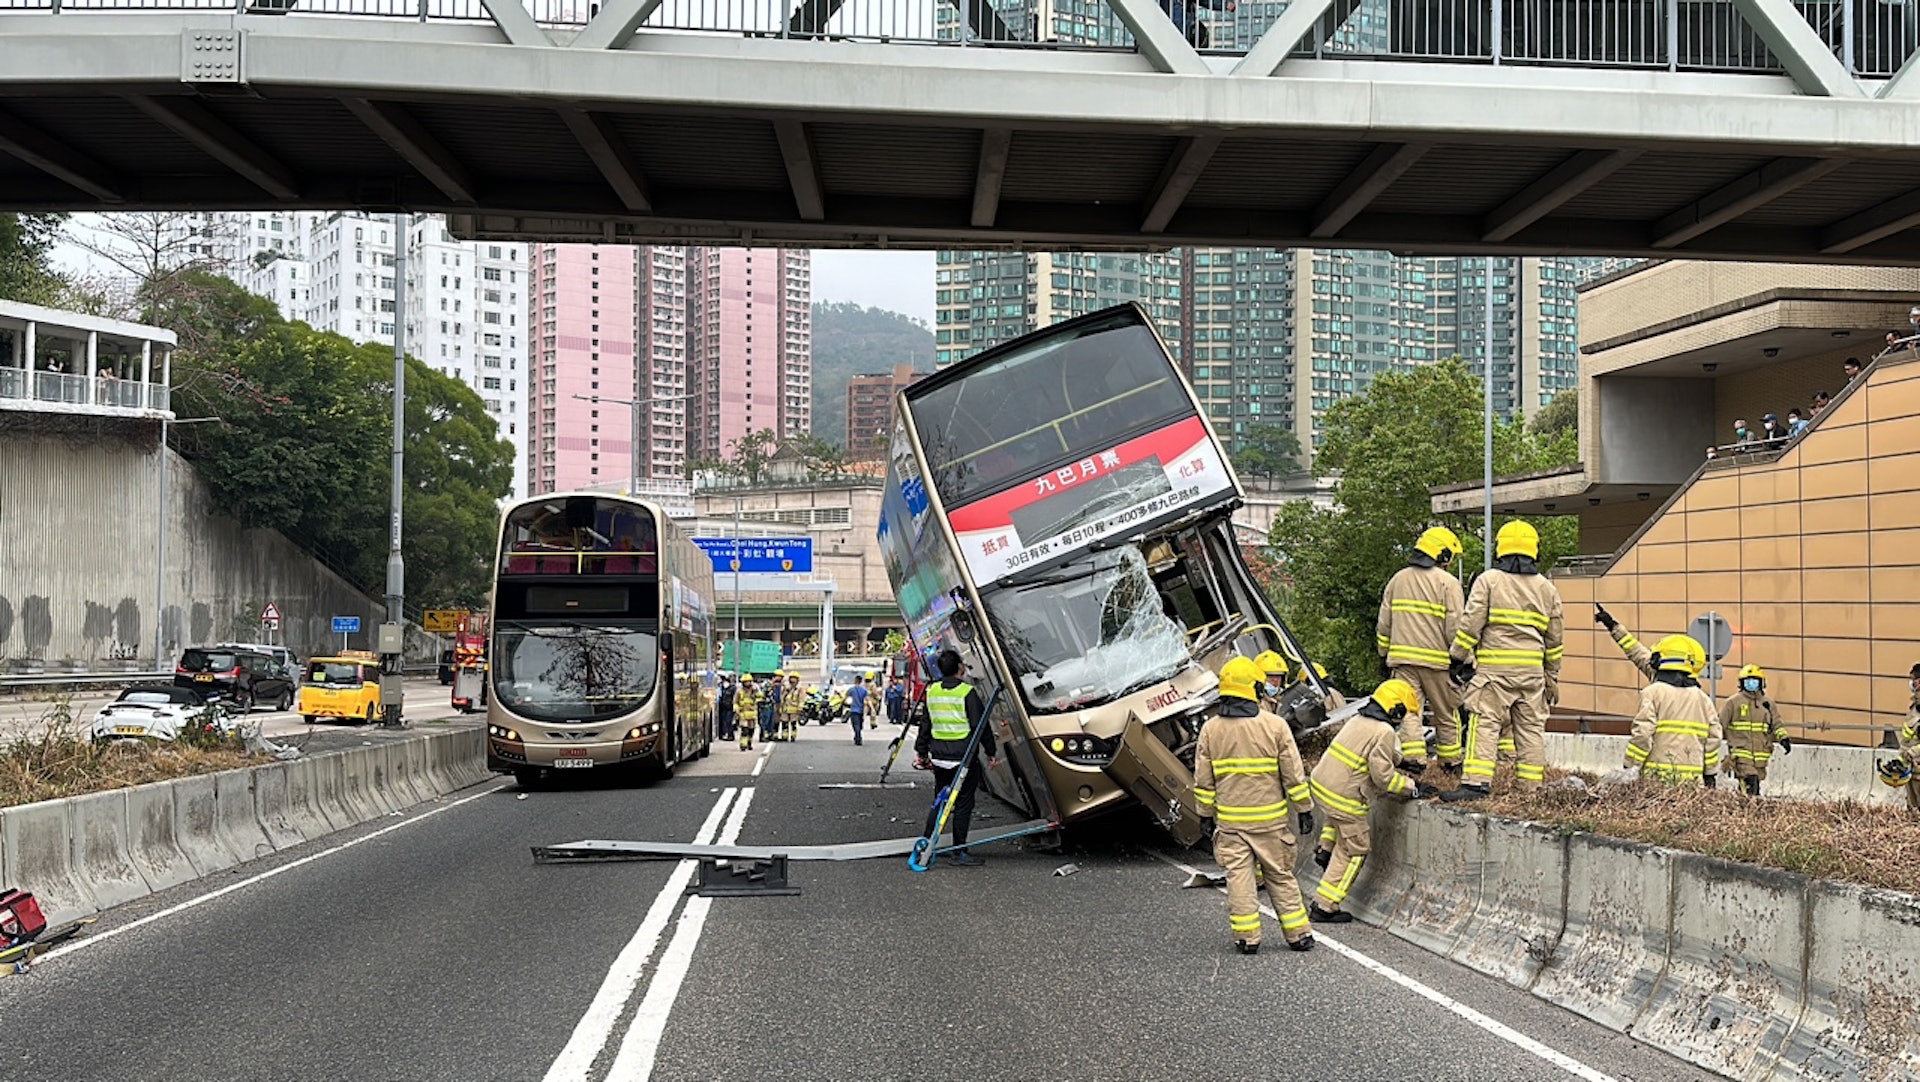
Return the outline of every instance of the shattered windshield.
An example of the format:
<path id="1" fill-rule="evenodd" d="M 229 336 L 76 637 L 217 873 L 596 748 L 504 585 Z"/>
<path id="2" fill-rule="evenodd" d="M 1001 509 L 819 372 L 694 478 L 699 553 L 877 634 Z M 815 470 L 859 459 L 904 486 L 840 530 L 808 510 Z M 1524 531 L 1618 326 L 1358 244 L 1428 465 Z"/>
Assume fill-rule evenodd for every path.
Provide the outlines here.
<path id="1" fill-rule="evenodd" d="M 517 714 L 537 721 L 582 722 L 614 717 L 638 708 L 651 694 L 658 669 L 658 640 L 653 630 L 613 623 L 577 621 L 505 622 L 497 629 L 492 673 L 497 700 Z"/>
<path id="2" fill-rule="evenodd" d="M 1041 578 L 996 589 L 986 597 L 986 609 L 1031 708 L 1040 713 L 1058 712 L 1100 703 L 1174 675 L 1189 659 L 1184 629 L 1165 614 L 1144 558 L 1131 544 L 1085 556 L 1049 569 Z"/>

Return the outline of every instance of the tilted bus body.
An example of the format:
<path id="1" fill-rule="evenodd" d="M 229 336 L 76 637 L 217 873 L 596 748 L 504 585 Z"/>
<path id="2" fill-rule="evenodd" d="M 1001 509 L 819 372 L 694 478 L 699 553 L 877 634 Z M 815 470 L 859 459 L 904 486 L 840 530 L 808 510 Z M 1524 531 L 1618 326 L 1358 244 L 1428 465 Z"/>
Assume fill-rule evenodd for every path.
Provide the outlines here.
<path id="1" fill-rule="evenodd" d="M 1191 843 L 1203 832 L 1191 791 L 1193 748 L 1200 722 L 1217 695 L 1216 669 L 1229 655 L 1273 649 L 1298 660 L 1300 650 L 1254 582 L 1234 538 L 1230 518 L 1243 493 L 1195 397 L 1141 310 L 1130 304 L 1066 322 L 976 355 L 900 391 L 879 534 L 889 573 L 913 642 L 927 660 L 946 646 L 960 650 L 982 694 L 1001 688 L 992 719 L 1006 752 L 987 773 L 991 791 L 1033 815 L 1070 823 L 1140 801 L 1178 838 Z"/>
<path id="2" fill-rule="evenodd" d="M 668 775 L 680 761 L 707 753 L 714 728 L 699 674 L 713 666 L 716 655 L 710 606 L 714 595 L 710 560 L 653 503 L 597 493 L 563 493 L 527 499 L 509 506 L 503 515 L 490 627 L 487 761 L 489 768 L 532 783 L 549 770 L 643 765 Z"/>

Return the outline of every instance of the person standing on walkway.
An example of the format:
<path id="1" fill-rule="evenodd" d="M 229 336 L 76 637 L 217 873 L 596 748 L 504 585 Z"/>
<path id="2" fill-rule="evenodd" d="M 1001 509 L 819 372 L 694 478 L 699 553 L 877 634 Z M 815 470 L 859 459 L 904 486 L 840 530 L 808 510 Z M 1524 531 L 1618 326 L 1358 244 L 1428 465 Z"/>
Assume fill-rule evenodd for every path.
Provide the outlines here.
<path id="1" fill-rule="evenodd" d="M 898 725 L 904 723 L 906 714 L 906 700 L 904 682 L 896 677 L 888 676 L 883 699 L 890 724 Z"/>
<path id="2" fill-rule="evenodd" d="M 1780 745 L 1784 754 L 1792 754 L 1792 742 L 1781 723 L 1776 710 L 1765 694 L 1765 672 L 1759 665 L 1746 665 L 1739 672 L 1738 691 L 1723 703 L 1719 712 L 1719 722 L 1730 748 L 1733 771 L 1748 795 L 1759 797 L 1775 742 Z"/>
<path id="3" fill-rule="evenodd" d="M 735 704 L 736 688 L 731 677 L 722 677 L 717 703 L 717 715 L 718 735 L 721 740 L 731 740 L 735 738 Z"/>
<path id="4" fill-rule="evenodd" d="M 805 697 L 801 689 L 799 673 L 790 671 L 778 705 L 778 712 L 780 739 L 790 742 L 797 739 L 797 734 L 805 704 Z"/>
<path id="5" fill-rule="evenodd" d="M 864 676 L 856 674 L 852 686 L 847 695 L 847 701 L 853 733 L 853 743 L 857 746 L 863 743 L 862 737 L 866 719 L 866 709 L 869 692 L 864 683 Z"/>
<path id="6" fill-rule="evenodd" d="M 926 688 L 925 707 L 915 741 L 916 765 L 933 770 L 936 794 L 952 787 L 969 752 L 985 755 L 992 765 L 998 747 L 980 694 L 961 677 L 962 660 L 958 652 L 946 648 L 935 659 L 941 679 Z M 966 848 L 980 777 L 979 769 L 969 769 L 956 796 L 950 823 L 955 850 L 950 861 L 961 867 L 976 867 L 985 863 Z M 939 799 L 930 810 L 923 834 L 932 833 L 939 808 Z M 983 726 L 977 745 L 973 741 L 974 728 Z M 860 732 L 856 715 L 856 744 Z"/>
<path id="7" fill-rule="evenodd" d="M 1380 684 L 1356 716 L 1346 721 L 1311 774 L 1309 784 L 1312 796 L 1331 835 L 1324 829 L 1314 859 L 1325 871 L 1308 914 L 1314 923 L 1349 923 L 1354 918 L 1341 909 L 1370 850 L 1369 812 L 1372 801 L 1386 794 L 1410 800 L 1423 794 L 1417 782 L 1399 769 L 1399 740 L 1397 727 L 1406 715 L 1420 711 L 1418 692 L 1404 681 L 1390 679 Z"/>
<path id="8" fill-rule="evenodd" d="M 1499 745 L 1505 736 L 1514 740 L 1516 790 L 1529 791 L 1544 783 L 1546 718 L 1558 699 L 1558 676 L 1564 651 L 1563 601 L 1556 587 L 1538 570 L 1538 534 L 1529 523 L 1513 520 L 1497 531 L 1495 564 L 1474 581 L 1451 652 L 1454 682 L 1466 688 L 1463 701 L 1469 714 L 1462 785 L 1442 797 L 1450 801 L 1481 799 L 1491 794 Z"/>
<path id="9" fill-rule="evenodd" d="M 1417 541 L 1407 566 L 1396 572 L 1384 589 L 1377 617 L 1376 642 L 1393 678 L 1403 680 L 1418 690 L 1425 714 L 1436 733 L 1435 753 L 1448 773 L 1460 773 L 1463 753 L 1458 714 L 1458 695 L 1449 678 L 1449 647 L 1458 631 L 1464 606 L 1463 588 L 1448 568 L 1463 548 L 1456 534 L 1443 526 L 1427 529 Z M 1425 769 L 1427 749 L 1419 712 L 1405 718 L 1400 727 L 1402 768 L 1417 776 Z"/>
<path id="10" fill-rule="evenodd" d="M 777 720 L 782 688 L 780 671 L 776 670 L 765 686 L 757 689 L 758 724 L 763 742 L 772 743 L 776 738 Z"/>
<path id="11" fill-rule="evenodd" d="M 1313 835 L 1312 803 L 1292 735 L 1284 720 L 1260 708 L 1257 689 L 1267 680 L 1257 661 L 1236 655 L 1220 670 L 1219 701 L 1201 729 L 1196 746 L 1194 793 L 1203 815 L 1214 819 L 1213 854 L 1226 873 L 1228 917 L 1231 936 L 1240 954 L 1257 954 L 1263 936 L 1258 891 L 1263 880 L 1290 950 L 1311 950 L 1314 941 L 1294 870 L 1295 841 L 1289 823 L 1291 809 L 1301 835 Z"/>
<path id="12" fill-rule="evenodd" d="M 1897 758 L 1880 762 L 1878 768 L 1880 776 L 1888 785 L 1904 787 L 1907 807 L 1910 812 L 1920 815 L 1920 663 L 1915 663 L 1909 672 L 1911 700 L 1904 723 L 1896 733 L 1899 754 Z"/>
<path id="13" fill-rule="evenodd" d="M 755 692 L 754 679 L 751 674 L 746 674 L 741 677 L 741 682 L 735 697 L 735 706 L 740 750 L 752 750 L 754 731 L 758 722 L 758 698 Z"/>

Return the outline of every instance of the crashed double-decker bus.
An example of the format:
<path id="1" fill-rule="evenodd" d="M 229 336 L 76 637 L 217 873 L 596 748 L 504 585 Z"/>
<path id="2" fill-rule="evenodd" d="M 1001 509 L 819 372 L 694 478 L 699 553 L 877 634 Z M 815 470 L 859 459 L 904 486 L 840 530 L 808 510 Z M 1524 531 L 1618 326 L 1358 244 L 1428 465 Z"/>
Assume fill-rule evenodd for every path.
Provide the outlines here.
<path id="1" fill-rule="evenodd" d="M 881 549 L 914 646 L 928 660 L 946 646 L 959 650 L 984 698 L 997 687 L 991 723 L 1005 750 L 996 765 L 978 764 L 995 796 L 1063 826 L 1140 802 L 1180 841 L 1191 844 L 1204 833 L 1191 790 L 1193 751 L 1200 724 L 1217 694 L 1216 670 L 1231 654 L 1304 656 L 1249 573 L 1229 521 L 1244 494 L 1198 402 L 1141 308 L 1131 304 L 1078 318 L 994 347 L 901 390 L 878 531 Z"/>

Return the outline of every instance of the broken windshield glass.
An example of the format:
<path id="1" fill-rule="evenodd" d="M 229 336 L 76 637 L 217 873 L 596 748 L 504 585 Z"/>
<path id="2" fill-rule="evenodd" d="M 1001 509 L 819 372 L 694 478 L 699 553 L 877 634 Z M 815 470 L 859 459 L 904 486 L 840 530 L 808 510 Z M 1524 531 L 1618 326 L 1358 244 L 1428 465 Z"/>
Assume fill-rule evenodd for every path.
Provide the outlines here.
<path id="1" fill-rule="evenodd" d="M 1129 545 L 1087 555 L 1052 569 L 1046 578 L 1021 586 L 1008 587 L 989 593 L 985 605 L 1030 707 L 1040 713 L 1059 712 L 1110 700 L 1131 690 L 1175 675 L 1189 660 L 1184 629 L 1164 612 L 1145 560 L 1136 547 Z"/>

